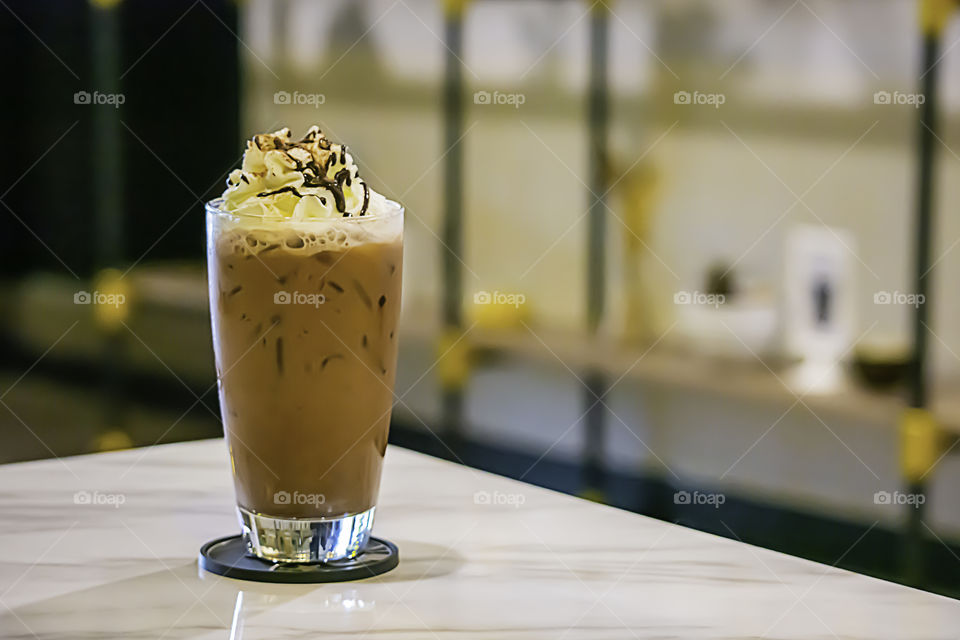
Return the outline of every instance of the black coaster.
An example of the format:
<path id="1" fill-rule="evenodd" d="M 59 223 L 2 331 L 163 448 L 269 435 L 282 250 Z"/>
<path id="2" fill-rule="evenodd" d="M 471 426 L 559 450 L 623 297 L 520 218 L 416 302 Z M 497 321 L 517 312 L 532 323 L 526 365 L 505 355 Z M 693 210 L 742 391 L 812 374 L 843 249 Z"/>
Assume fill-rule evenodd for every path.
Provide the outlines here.
<path id="1" fill-rule="evenodd" d="M 235 535 L 209 541 L 201 547 L 199 558 L 199 567 L 209 572 L 232 578 L 251 581 L 274 583 L 319 583 L 357 580 L 383 574 L 395 568 L 399 561 L 399 551 L 393 543 L 379 538 L 371 537 L 362 553 L 355 558 L 326 563 L 306 564 L 272 563 L 258 558 L 250 553 L 241 535 Z"/>

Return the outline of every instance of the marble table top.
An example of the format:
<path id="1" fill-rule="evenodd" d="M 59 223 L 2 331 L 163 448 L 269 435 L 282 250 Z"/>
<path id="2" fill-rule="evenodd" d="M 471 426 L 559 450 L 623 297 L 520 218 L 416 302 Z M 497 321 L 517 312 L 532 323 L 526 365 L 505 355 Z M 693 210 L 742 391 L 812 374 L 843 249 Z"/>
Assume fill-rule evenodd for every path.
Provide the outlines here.
<path id="1" fill-rule="evenodd" d="M 202 542 L 238 531 L 224 442 L 217 440 L 0 466 L 0 637 L 7 638 L 524 638 L 954 638 L 960 633 L 960 602 L 643 517 L 393 447 L 389 449 L 374 533 L 398 543 L 402 562 L 392 573 L 358 582 L 320 585 L 269 585 L 233 580 L 199 572 L 196 557 Z"/>

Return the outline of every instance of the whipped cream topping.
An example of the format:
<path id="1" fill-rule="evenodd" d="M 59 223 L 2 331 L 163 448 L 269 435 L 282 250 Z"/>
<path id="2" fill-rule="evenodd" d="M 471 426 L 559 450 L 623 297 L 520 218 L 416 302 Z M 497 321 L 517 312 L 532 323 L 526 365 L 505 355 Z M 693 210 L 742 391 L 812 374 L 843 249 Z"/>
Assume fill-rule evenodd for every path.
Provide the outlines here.
<path id="1" fill-rule="evenodd" d="M 312 126 L 301 141 L 292 141 L 288 127 L 270 134 L 258 134 L 248 141 L 241 168 L 231 172 L 223 196 L 223 207 L 227 212 L 273 218 L 277 217 L 298 219 L 373 216 L 386 209 L 387 199 L 372 190 L 358 175 L 358 168 L 346 146 L 329 141 L 317 126 Z"/>

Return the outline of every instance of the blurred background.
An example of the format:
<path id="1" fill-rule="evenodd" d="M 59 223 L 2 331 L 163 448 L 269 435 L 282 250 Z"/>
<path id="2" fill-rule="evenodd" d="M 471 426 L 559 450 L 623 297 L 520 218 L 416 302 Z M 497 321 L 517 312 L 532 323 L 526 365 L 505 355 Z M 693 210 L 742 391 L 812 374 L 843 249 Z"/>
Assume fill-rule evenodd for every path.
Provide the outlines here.
<path id="1" fill-rule="evenodd" d="M 960 97 L 960 20 L 939 0 L 523 0 L 310 0 L 28 1 L 0 1 L 0 49 L 8 61 L 2 109 L 9 150 L 0 157 L 0 461 L 9 462 L 220 436 L 204 267 L 203 202 L 217 196 L 251 134 L 289 126 L 298 137 L 313 123 L 350 146 L 369 184 L 407 207 L 401 361 L 390 441 L 455 461 L 737 539 L 954 596 L 960 594 L 960 464 L 954 448 L 960 423 L 960 291 L 951 280 L 960 269 Z"/>

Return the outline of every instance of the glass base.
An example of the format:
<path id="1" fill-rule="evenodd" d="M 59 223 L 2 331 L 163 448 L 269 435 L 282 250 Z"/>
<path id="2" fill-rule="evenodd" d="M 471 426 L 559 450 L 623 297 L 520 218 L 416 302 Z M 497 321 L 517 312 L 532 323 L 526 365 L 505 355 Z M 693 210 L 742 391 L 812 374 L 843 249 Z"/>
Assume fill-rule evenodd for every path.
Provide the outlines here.
<path id="1" fill-rule="evenodd" d="M 280 518 L 257 513 L 238 507 L 238 512 L 243 530 L 244 539 L 253 555 L 268 561 L 279 563 L 324 563 L 356 557 L 366 545 L 372 529 L 375 507 L 363 512 L 338 518 L 319 519 L 297 518 Z"/>

